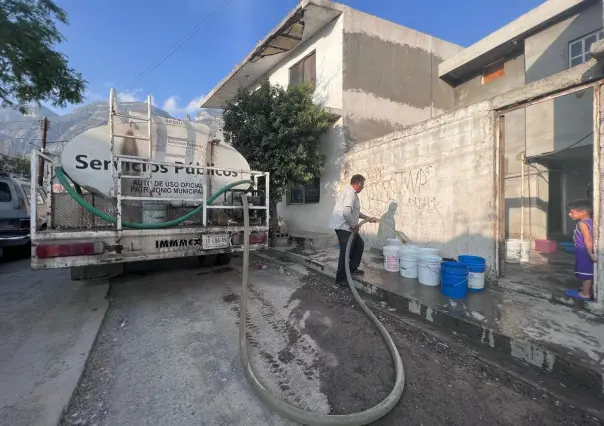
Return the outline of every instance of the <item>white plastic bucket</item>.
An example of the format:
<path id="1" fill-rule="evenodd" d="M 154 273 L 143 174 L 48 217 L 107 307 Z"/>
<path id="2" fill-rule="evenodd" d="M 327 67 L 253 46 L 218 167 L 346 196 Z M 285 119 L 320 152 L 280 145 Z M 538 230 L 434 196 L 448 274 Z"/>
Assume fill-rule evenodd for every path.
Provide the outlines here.
<path id="1" fill-rule="evenodd" d="M 424 247 L 419 249 L 419 256 L 420 258 L 425 255 L 433 255 L 438 256 L 439 254 L 439 250 L 435 248 Z"/>
<path id="2" fill-rule="evenodd" d="M 142 201 L 142 223 L 148 224 L 157 223 L 162 223 L 167 221 L 167 204 L 164 202 Z"/>
<path id="3" fill-rule="evenodd" d="M 519 263 L 520 261 L 521 244 L 520 240 L 516 239 L 510 239 L 506 241 L 506 253 L 505 258 L 507 262 L 514 263 Z"/>
<path id="4" fill-rule="evenodd" d="M 409 251 L 407 252 L 403 252 L 399 258 L 400 270 L 400 276 L 407 278 L 414 278 L 414 279 L 418 277 L 418 256 L 417 251 Z"/>
<path id="5" fill-rule="evenodd" d="M 383 248 L 384 260 L 384 267 L 386 271 L 391 272 L 397 272 L 399 269 L 399 259 L 398 255 L 399 247 L 397 246 L 386 246 Z"/>
<path id="6" fill-rule="evenodd" d="M 397 238 L 387 238 L 386 241 L 386 246 L 401 246 L 404 244 Z"/>
<path id="7" fill-rule="evenodd" d="M 399 252 L 399 257 L 406 253 L 414 253 L 417 255 L 419 252 L 419 248 L 418 246 L 406 245 L 401 245 L 403 246 L 398 246 Z"/>
<path id="8" fill-rule="evenodd" d="M 520 242 L 520 250 L 519 259 L 521 263 L 525 263 L 529 262 L 530 257 L 531 245 L 531 241 L 529 240 L 524 240 Z"/>
<path id="9" fill-rule="evenodd" d="M 437 286 L 440 284 L 441 276 L 441 265 L 442 259 L 440 256 L 431 254 L 425 254 L 418 258 L 418 279 L 420 284 L 428 286 Z"/>
<path id="10" fill-rule="evenodd" d="M 485 272 L 478 273 L 476 272 L 469 272 L 468 277 L 468 289 L 478 291 L 484 289 L 485 279 Z"/>

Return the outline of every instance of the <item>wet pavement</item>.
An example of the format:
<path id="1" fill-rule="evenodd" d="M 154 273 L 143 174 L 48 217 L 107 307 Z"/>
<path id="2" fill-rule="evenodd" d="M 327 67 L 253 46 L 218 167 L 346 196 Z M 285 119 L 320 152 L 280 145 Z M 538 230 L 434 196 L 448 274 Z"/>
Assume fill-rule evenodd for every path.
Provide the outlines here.
<path id="1" fill-rule="evenodd" d="M 552 370 L 561 366 L 561 362 L 554 366 L 557 354 L 572 358 L 582 368 L 587 369 L 594 388 L 604 396 L 604 320 L 600 317 L 586 311 L 551 303 L 547 300 L 518 293 L 504 291 L 488 284 L 483 292 L 469 294 L 467 298 L 459 300 L 450 299 L 442 294 L 439 287 L 429 287 L 419 284 L 418 280 L 403 278 L 398 273 L 386 272 L 383 267 L 383 259 L 379 256 L 366 253 L 362 264 L 365 274 L 359 281 L 408 300 L 408 310 L 432 322 L 437 313 L 446 315 L 450 319 L 457 318 L 476 327 L 472 332 L 480 343 L 496 348 L 499 340 L 513 356 L 537 367 Z M 277 257 L 279 253 L 296 255 L 304 262 L 311 262 L 335 275 L 339 250 L 333 247 L 327 250 L 304 252 L 294 249 L 272 249 Z M 531 343 L 538 344 L 542 353 L 535 353 L 535 348 Z M 506 336 L 504 342 L 497 336 Z"/>
<path id="2" fill-rule="evenodd" d="M 292 423 L 273 413 L 258 400 L 243 376 L 239 361 L 238 336 L 238 308 L 241 274 L 236 260 L 232 267 L 209 270 L 190 265 L 174 269 L 125 276 L 112 281 L 109 293 L 110 306 L 82 379 L 63 421 L 63 425 L 195 424 L 210 425 L 287 425 Z M 253 364 L 260 379 L 273 394 L 301 408 L 331 414 L 356 412 L 373 406 L 390 392 L 394 379 L 392 360 L 380 335 L 346 290 L 336 288 L 328 278 L 297 265 L 280 266 L 271 262 L 254 260 L 251 270 L 250 314 L 248 328 Z M 401 401 L 390 414 L 374 423 L 378 425 L 482 425 L 486 424 L 585 425 L 599 424 L 593 416 L 486 362 L 461 343 L 384 312 L 384 321 L 402 355 L 406 370 L 406 389 Z"/>

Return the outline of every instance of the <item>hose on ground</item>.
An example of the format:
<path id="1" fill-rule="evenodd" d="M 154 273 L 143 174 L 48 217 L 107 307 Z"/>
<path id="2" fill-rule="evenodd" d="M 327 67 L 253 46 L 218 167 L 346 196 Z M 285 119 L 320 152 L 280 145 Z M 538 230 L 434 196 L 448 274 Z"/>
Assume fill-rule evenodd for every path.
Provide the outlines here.
<path id="1" fill-rule="evenodd" d="M 117 218 L 107 214 L 90 204 L 82 196 L 80 186 L 74 183 L 75 189 L 71 186 L 70 181 L 73 182 L 59 165 L 55 170 L 57 179 L 71 197 L 81 206 L 85 209 L 101 219 L 113 224 L 117 224 Z M 189 213 L 177 218 L 166 222 L 156 223 L 138 223 L 122 222 L 123 228 L 142 229 L 160 229 L 175 226 L 189 219 L 199 213 L 203 208 L 203 203 Z M 224 186 L 214 193 L 211 197 L 207 199 L 206 203 L 211 204 L 222 194 L 232 188 L 239 185 L 246 184 L 254 185 L 253 180 L 239 180 Z"/>
<path id="2" fill-rule="evenodd" d="M 362 412 L 342 415 L 329 415 L 305 411 L 294 406 L 273 396 L 257 378 L 251 366 L 249 358 L 248 345 L 246 333 L 248 293 L 249 265 L 249 256 L 250 252 L 249 241 L 250 232 L 249 217 L 249 208 L 247 194 L 242 195 L 244 218 L 244 240 L 242 290 L 240 309 L 240 327 L 239 332 L 241 359 L 244 367 L 244 371 L 247 378 L 264 403 L 278 413 L 290 419 L 306 425 L 319 426 L 359 426 L 371 423 L 384 416 L 394 408 L 403 394 L 405 383 L 404 365 L 395 344 L 385 328 L 377 318 L 366 305 L 356 290 L 351 274 L 349 263 L 345 263 L 347 280 L 355 300 L 376 326 L 387 345 L 390 351 L 394 362 L 396 375 L 394 387 L 389 395 L 377 405 Z M 56 167 L 56 174 L 57 178 L 68 194 L 82 207 L 96 216 L 110 223 L 117 224 L 117 219 L 94 207 L 83 198 L 79 186 L 74 183 L 75 189 L 71 186 L 68 176 L 61 167 Z M 121 222 L 125 228 L 142 229 L 159 229 L 178 225 L 201 211 L 203 204 L 187 214 L 171 221 L 160 223 L 135 223 Z M 250 180 L 240 180 L 227 185 L 221 188 L 205 201 L 210 205 L 222 194 L 233 187 L 243 184 L 255 184 Z M 346 248 L 346 259 L 349 259 L 352 244 L 358 232 L 351 232 Z M 405 242 L 404 237 L 386 223 L 382 223 L 393 231 L 401 241 Z M 368 220 L 364 220 L 358 225 L 362 225 Z"/>
<path id="3" fill-rule="evenodd" d="M 387 414 L 397 405 L 403 393 L 405 384 L 404 366 L 400 355 L 391 337 L 384 326 L 366 305 L 356 290 L 351 274 L 349 263 L 345 262 L 345 267 L 348 284 L 357 302 L 364 312 L 368 315 L 379 331 L 386 343 L 393 359 L 396 373 L 395 383 L 390 394 L 377 405 L 361 412 L 342 415 L 330 415 L 305 411 L 294 406 L 272 395 L 259 380 L 254 372 L 250 362 L 246 332 L 249 270 L 249 237 L 250 233 L 249 218 L 249 209 L 247 197 L 244 193 L 242 196 L 244 216 L 244 240 L 242 290 L 240 306 L 240 324 L 239 328 L 240 352 L 245 374 L 247 378 L 263 402 L 273 410 L 290 419 L 306 425 L 319 426 L 355 426 L 366 425 L 375 421 Z M 346 248 L 346 259 L 349 259 L 352 244 L 357 233 L 356 231 L 351 233 Z M 404 238 L 397 231 L 393 230 L 400 240 L 405 242 Z M 359 225 L 364 224 L 368 220 L 364 220 Z M 391 227 L 384 223 L 389 228 Z"/>

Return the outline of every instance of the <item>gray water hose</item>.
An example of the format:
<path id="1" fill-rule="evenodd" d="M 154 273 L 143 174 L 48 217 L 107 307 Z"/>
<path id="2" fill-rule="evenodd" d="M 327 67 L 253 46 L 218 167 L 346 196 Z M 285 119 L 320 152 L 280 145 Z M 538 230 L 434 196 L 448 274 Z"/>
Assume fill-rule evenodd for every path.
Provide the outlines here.
<path id="1" fill-rule="evenodd" d="M 384 416 L 394 408 L 400 399 L 404 390 L 405 380 L 403 362 L 393 341 L 385 328 L 360 297 L 354 285 L 348 261 L 345 265 L 347 280 L 356 301 L 373 322 L 386 342 L 395 364 L 396 378 L 393 389 L 389 395 L 377 405 L 362 412 L 343 415 L 328 415 L 304 411 L 271 395 L 257 378 L 251 366 L 249 359 L 247 338 L 246 334 L 249 267 L 249 237 L 250 233 L 249 218 L 249 207 L 246 193 L 242 195 L 244 218 L 244 240 L 243 263 L 242 292 L 240 306 L 240 325 L 239 332 L 241 357 L 244 367 L 244 373 L 263 402 L 277 412 L 290 419 L 306 425 L 315 426 L 357 426 L 369 424 Z M 92 206 L 80 195 L 78 190 L 74 190 L 69 183 L 68 178 L 60 166 L 56 168 L 57 177 L 69 195 L 84 208 L 100 218 L 111 223 L 116 223 L 117 219 L 106 214 Z M 139 229 L 165 228 L 182 222 L 200 210 L 203 205 L 186 215 L 169 222 L 157 224 L 123 223 L 124 227 Z M 231 188 L 240 184 L 254 184 L 254 181 L 236 181 L 220 189 L 208 199 L 207 203 L 211 204 L 219 195 Z M 352 244 L 357 233 L 355 230 L 350 236 L 346 248 L 346 259 L 349 259 Z M 404 243 L 404 237 L 386 223 L 381 223 L 387 227 Z M 362 225 L 368 221 L 363 220 L 358 226 Z"/>
<path id="2" fill-rule="evenodd" d="M 357 426 L 370 424 L 387 414 L 397 405 L 404 391 L 405 381 L 404 366 L 399 353 L 390 335 L 382 324 L 366 305 L 355 288 L 350 269 L 349 262 L 345 262 L 345 267 L 348 284 L 357 302 L 376 326 L 387 345 L 391 353 L 395 365 L 396 377 L 394 386 L 390 394 L 377 405 L 362 412 L 342 415 L 329 415 L 305 411 L 273 396 L 257 378 L 250 363 L 246 333 L 247 315 L 249 269 L 249 236 L 250 232 L 249 219 L 249 209 L 247 195 L 242 195 L 244 218 L 244 239 L 243 262 L 242 291 L 240 305 L 240 321 L 239 332 L 241 357 L 246 377 L 263 402 L 272 409 L 285 417 L 305 425 L 316 426 Z M 346 248 L 346 259 L 349 259 L 351 248 L 357 231 L 351 233 Z M 392 229 L 403 242 L 403 237 L 396 231 Z M 368 220 L 364 220 L 359 225 L 364 224 Z"/>

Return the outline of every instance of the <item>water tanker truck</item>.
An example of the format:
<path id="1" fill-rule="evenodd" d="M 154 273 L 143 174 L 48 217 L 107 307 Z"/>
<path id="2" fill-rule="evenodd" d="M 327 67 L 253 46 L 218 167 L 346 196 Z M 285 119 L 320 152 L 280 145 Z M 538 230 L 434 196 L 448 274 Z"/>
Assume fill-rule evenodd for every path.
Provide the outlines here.
<path id="1" fill-rule="evenodd" d="M 112 269 L 110 265 L 196 255 L 204 265 L 229 263 L 232 253 L 243 251 L 243 215 L 241 195 L 246 193 L 250 202 L 250 249 L 265 248 L 268 242 L 269 204 L 269 175 L 265 172 L 251 170 L 245 158 L 205 124 L 152 115 L 151 97 L 147 97 L 147 114 L 142 116 L 131 111 L 120 111 L 115 90 L 111 89 L 107 124 L 90 129 L 76 136 L 65 145 L 59 156 L 39 150 L 32 151 L 31 217 L 36 217 L 41 209 L 47 213 L 42 226 L 31 220 L 32 269 L 72 268 L 74 278 L 86 278 L 91 270 Z M 40 173 L 47 196 L 42 205 L 37 191 Z"/>

